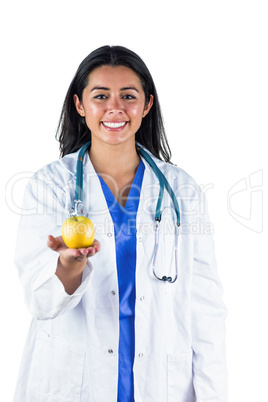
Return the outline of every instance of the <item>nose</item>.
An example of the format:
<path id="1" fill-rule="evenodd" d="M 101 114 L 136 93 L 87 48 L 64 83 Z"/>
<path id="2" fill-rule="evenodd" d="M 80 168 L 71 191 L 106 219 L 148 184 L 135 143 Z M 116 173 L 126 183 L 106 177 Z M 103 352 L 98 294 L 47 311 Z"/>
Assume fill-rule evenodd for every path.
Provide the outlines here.
<path id="1" fill-rule="evenodd" d="M 112 96 L 109 100 L 107 106 L 107 110 L 109 114 L 122 114 L 124 110 L 124 107 L 123 102 L 121 98 L 116 96 Z"/>

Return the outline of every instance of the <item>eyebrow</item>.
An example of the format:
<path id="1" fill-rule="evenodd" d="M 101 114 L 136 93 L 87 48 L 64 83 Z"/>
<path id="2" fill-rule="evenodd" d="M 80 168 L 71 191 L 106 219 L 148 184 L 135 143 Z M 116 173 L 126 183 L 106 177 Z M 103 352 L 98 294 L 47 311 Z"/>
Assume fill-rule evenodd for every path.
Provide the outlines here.
<path id="1" fill-rule="evenodd" d="M 91 92 L 95 90 L 103 90 L 108 91 L 111 89 L 107 87 L 97 86 L 95 86 L 95 87 L 91 89 Z M 120 89 L 120 91 L 129 90 L 133 90 L 139 93 L 138 89 L 134 87 L 128 86 L 130 87 L 124 87 Z"/>

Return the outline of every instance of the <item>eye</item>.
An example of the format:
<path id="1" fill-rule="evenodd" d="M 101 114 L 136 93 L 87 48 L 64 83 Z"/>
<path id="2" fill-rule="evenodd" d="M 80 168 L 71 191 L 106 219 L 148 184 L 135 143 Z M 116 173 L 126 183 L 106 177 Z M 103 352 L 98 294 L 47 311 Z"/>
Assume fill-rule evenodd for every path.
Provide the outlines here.
<path id="1" fill-rule="evenodd" d="M 103 94 L 99 94 L 99 95 L 94 96 L 94 99 L 99 99 L 100 100 L 107 99 L 107 95 Z"/>
<path id="2" fill-rule="evenodd" d="M 127 94 L 123 96 L 123 99 L 130 100 L 135 99 L 137 98 L 133 95 Z"/>

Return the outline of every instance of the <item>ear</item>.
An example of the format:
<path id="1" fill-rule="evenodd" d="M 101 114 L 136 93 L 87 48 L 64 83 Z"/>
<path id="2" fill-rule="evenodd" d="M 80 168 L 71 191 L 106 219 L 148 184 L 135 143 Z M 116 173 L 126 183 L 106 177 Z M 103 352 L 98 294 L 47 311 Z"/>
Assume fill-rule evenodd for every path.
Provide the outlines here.
<path id="1" fill-rule="evenodd" d="M 154 95 L 150 95 L 150 99 L 149 102 L 146 103 L 144 109 L 142 117 L 145 117 L 149 112 L 153 104 L 154 97 L 152 96 Z"/>
<path id="2" fill-rule="evenodd" d="M 82 103 L 76 94 L 74 94 L 73 98 L 77 112 L 82 116 L 85 116 L 85 113 Z"/>

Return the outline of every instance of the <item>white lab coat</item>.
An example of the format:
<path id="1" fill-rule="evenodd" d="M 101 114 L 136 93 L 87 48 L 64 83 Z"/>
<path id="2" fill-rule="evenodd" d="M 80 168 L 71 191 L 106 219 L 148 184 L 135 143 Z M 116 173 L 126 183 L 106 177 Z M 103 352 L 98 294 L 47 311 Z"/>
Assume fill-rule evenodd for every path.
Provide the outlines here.
<path id="1" fill-rule="evenodd" d="M 87 154 L 84 161 L 84 201 L 88 208 L 88 215 L 95 225 L 96 237 L 101 242 L 101 251 L 88 260 L 80 287 L 72 295 L 68 295 L 55 273 L 58 255 L 46 246 L 48 234 L 61 235 L 61 226 L 66 217 L 66 211 L 73 206 L 77 152 L 48 165 L 36 173 L 30 180 L 26 189 L 21 221 L 18 233 L 16 263 L 24 290 L 26 303 L 33 317 L 24 352 L 16 390 L 14 402 L 117 402 L 119 322 L 119 300 L 113 225 L 98 178 Z M 178 167 L 167 164 L 154 158 L 175 192 L 180 206 L 182 222 L 178 253 L 178 280 L 173 284 L 165 283 L 154 278 L 152 269 L 155 241 L 155 227 L 154 214 L 159 191 L 158 180 L 146 161 L 137 219 L 137 243 L 134 376 L 135 402 L 227 402 L 224 325 L 226 309 L 222 301 L 222 288 L 217 274 L 213 244 L 204 195 L 191 177 Z M 175 270 L 173 225 L 171 225 L 172 201 L 165 190 L 162 208 L 163 214 L 157 265 L 158 274 L 174 276 Z"/>

